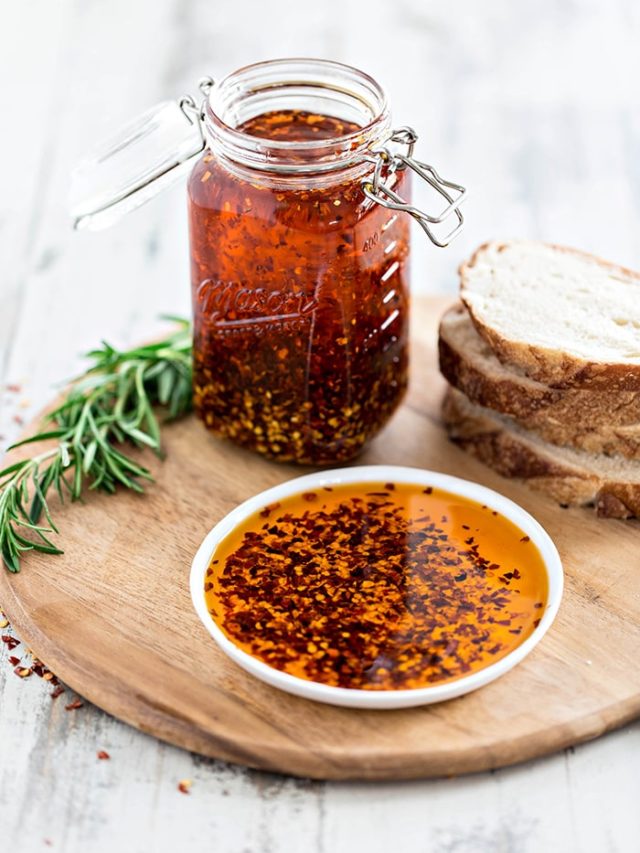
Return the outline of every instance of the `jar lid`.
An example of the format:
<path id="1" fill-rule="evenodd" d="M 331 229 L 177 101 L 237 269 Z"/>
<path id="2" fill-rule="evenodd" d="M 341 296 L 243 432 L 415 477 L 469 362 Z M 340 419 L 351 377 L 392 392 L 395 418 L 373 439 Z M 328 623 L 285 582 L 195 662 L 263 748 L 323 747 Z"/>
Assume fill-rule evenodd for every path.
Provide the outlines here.
<path id="1" fill-rule="evenodd" d="M 73 173 L 70 206 L 75 228 L 97 230 L 108 226 L 130 211 L 142 205 L 181 177 L 205 148 L 205 108 L 216 85 L 211 77 L 203 77 L 197 85 L 204 98 L 199 107 L 189 94 L 178 101 L 164 101 L 129 123 L 108 141 L 83 160 Z M 361 160 L 371 164 L 371 174 L 362 181 L 363 194 L 371 201 L 392 210 L 406 213 L 413 217 L 436 246 L 446 247 L 462 229 L 464 221 L 460 207 L 466 196 L 465 187 L 441 177 L 431 165 L 417 160 L 412 156 L 417 135 L 411 127 L 404 127 L 391 132 L 387 141 L 406 146 L 406 154 L 395 153 L 387 147 L 371 147 Z M 438 213 L 430 214 L 400 197 L 393 188 L 397 171 L 410 168 L 448 205 Z M 257 69 L 295 62 L 336 66 L 323 60 L 281 60 L 249 66 L 226 78 L 216 88 L 227 86 L 233 92 L 237 91 L 237 75 L 254 74 Z M 451 217 L 455 218 L 454 226 L 440 237 L 433 228 L 449 221 Z M 256 85 L 253 92 L 261 96 L 265 87 Z M 268 169 L 276 169 L 272 163 L 268 163 Z"/>
<path id="2" fill-rule="evenodd" d="M 127 124 L 119 132 L 88 155 L 74 170 L 71 183 L 70 206 L 75 228 L 97 230 L 108 226 L 128 212 L 140 206 L 180 178 L 190 167 L 194 158 L 206 147 L 199 119 L 199 110 L 192 98 L 186 97 L 179 101 L 164 101 Z"/>

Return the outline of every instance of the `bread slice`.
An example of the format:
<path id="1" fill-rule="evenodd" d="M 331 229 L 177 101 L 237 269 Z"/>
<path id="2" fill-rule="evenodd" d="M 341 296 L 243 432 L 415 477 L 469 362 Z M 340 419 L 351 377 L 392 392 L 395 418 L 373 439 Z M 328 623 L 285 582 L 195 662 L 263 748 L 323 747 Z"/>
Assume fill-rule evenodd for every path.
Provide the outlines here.
<path id="1" fill-rule="evenodd" d="M 576 250 L 530 241 L 500 241 L 485 244 L 460 268 L 461 296 L 477 328 L 501 361 L 517 366 L 531 377 L 554 387 L 573 387 L 640 390 L 640 275 Z"/>
<path id="2" fill-rule="evenodd" d="M 460 390 L 474 403 L 513 417 L 519 424 L 536 432 L 547 441 L 561 445 L 568 445 L 596 453 L 619 454 L 632 458 L 640 458 L 640 393 L 632 391 L 602 391 L 571 388 L 563 390 L 555 389 L 528 377 L 521 370 L 501 363 L 475 328 L 465 307 L 457 305 L 448 310 L 441 320 L 439 339 L 440 369 L 449 383 Z"/>
<path id="3" fill-rule="evenodd" d="M 584 451 L 558 447 L 523 429 L 506 417 L 472 403 L 458 390 L 449 388 L 443 404 L 443 416 L 450 438 L 474 456 L 504 476 L 523 479 L 534 488 L 546 493 L 563 505 L 595 505 L 598 515 L 615 518 L 640 517 L 640 462 L 588 453 Z"/>

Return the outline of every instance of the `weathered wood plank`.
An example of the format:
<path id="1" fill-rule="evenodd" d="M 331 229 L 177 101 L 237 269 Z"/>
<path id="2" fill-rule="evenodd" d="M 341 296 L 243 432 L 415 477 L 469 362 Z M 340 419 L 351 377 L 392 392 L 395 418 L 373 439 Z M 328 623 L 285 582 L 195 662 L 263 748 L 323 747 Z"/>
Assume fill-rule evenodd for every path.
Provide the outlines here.
<path id="1" fill-rule="evenodd" d="M 79 368 L 78 353 L 106 335 L 123 344 L 154 333 L 156 312 L 187 309 L 184 209 L 179 188 L 104 235 L 71 235 L 63 211 L 68 168 L 93 139 L 155 100 L 190 89 L 201 73 L 220 73 L 262 57 L 307 53 L 334 57 L 366 67 L 387 85 L 398 123 L 414 123 L 424 138 L 424 157 L 471 186 L 466 235 L 446 254 L 415 241 L 413 282 L 419 289 L 455 290 L 455 264 L 481 240 L 500 235 L 535 236 L 571 242 L 631 266 L 640 266 L 640 121 L 638 109 L 640 6 L 632 0 L 519 2 L 462 0 L 455 6 L 412 0 L 298 4 L 241 0 L 225 7 L 202 0 L 113 0 L 108 4 L 34 0 L 2 9 L 0 83 L 12 116 L 1 138 L 3 204 L 0 219 L 0 381 L 30 379 L 22 395 L 0 397 L 0 433 L 8 439 L 20 429 L 11 421 L 21 397 L 38 407 L 48 398 L 49 386 Z M 45 836 L 66 851 L 201 849 L 204 845 L 226 851 L 289 851 L 299 838 L 298 849 L 443 851 L 633 850 L 639 833 L 636 804 L 640 787 L 634 756 L 640 744 L 639 725 L 562 756 L 485 777 L 395 786 L 312 786 L 205 763 L 144 737 L 89 707 L 71 713 L 54 704 L 38 678 L 22 682 L 12 674 L 3 648 L 0 663 L 0 820 L 3 841 L 16 852 L 42 849 Z M 189 798 L 176 792 L 175 781 L 188 776 L 196 780 Z M 33 204 L 45 178 L 49 183 L 46 203 Z M 112 751 L 112 762 L 96 762 L 95 748 Z M 55 156 L 48 140 L 57 115 Z M 51 164 L 51 176 L 35 169 L 37 163 Z"/>

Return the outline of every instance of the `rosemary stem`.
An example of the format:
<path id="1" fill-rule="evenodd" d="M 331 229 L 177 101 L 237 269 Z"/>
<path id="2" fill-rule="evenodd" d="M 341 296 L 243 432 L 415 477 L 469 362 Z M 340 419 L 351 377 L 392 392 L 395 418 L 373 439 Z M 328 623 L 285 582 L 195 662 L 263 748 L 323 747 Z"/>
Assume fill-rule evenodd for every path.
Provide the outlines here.
<path id="1" fill-rule="evenodd" d="M 73 500 L 80 498 L 84 488 L 101 489 L 110 494 L 122 487 L 142 492 L 141 481 L 153 480 L 150 472 L 126 452 L 126 444 L 161 452 L 160 426 L 155 408 L 165 407 L 167 419 L 179 417 L 191 409 L 191 333 L 188 321 L 178 319 L 179 330 L 158 343 L 119 351 L 107 344 L 88 354 L 90 365 L 69 389 L 58 407 L 45 418 L 47 429 L 19 443 L 26 444 L 55 439 L 56 446 L 37 453 L 25 461 L 11 464 L 0 473 L 0 559 L 11 572 L 20 571 L 22 553 L 31 550 L 52 554 L 62 553 L 47 536 L 57 533 L 47 501 L 48 492 L 53 488 L 63 501 L 65 489 Z M 43 514 L 47 523 L 37 523 Z M 19 530 L 32 536 L 27 539 Z"/>

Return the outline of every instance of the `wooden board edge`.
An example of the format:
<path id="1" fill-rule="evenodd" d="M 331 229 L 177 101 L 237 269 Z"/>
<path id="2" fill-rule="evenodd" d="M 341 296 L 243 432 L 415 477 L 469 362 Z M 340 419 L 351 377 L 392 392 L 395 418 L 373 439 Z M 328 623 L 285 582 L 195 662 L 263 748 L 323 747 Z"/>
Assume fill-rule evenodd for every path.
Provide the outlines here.
<path id="1" fill-rule="evenodd" d="M 452 759 L 451 753 L 432 754 L 427 762 L 414 752 L 402 757 L 368 756 L 366 768 L 353 769 L 338 755 L 327 763 L 321 773 L 317 772 L 319 755 L 294 749 L 279 751 L 277 766 L 268 760 L 266 748 L 264 757 L 255 747 L 244 751 L 239 743 L 234 744 L 169 718 L 143 696 L 138 697 L 139 714 L 131 714 L 131 704 L 122 701 L 117 684 L 106 677 L 106 684 L 113 683 L 113 689 L 78 689 L 86 673 L 71 655 L 39 654 L 49 644 L 46 634 L 32 624 L 11 587 L 11 576 L 5 574 L 0 579 L 0 598 L 5 613 L 25 645 L 66 684 L 100 709 L 144 733 L 155 737 L 169 744 L 206 757 L 246 766 L 258 771 L 326 781 L 379 781 L 431 779 L 479 773 L 524 763 L 597 738 L 640 717 L 640 698 L 609 706 L 606 710 L 588 714 L 571 722 L 529 733 L 521 738 L 492 747 L 465 748 Z"/>

